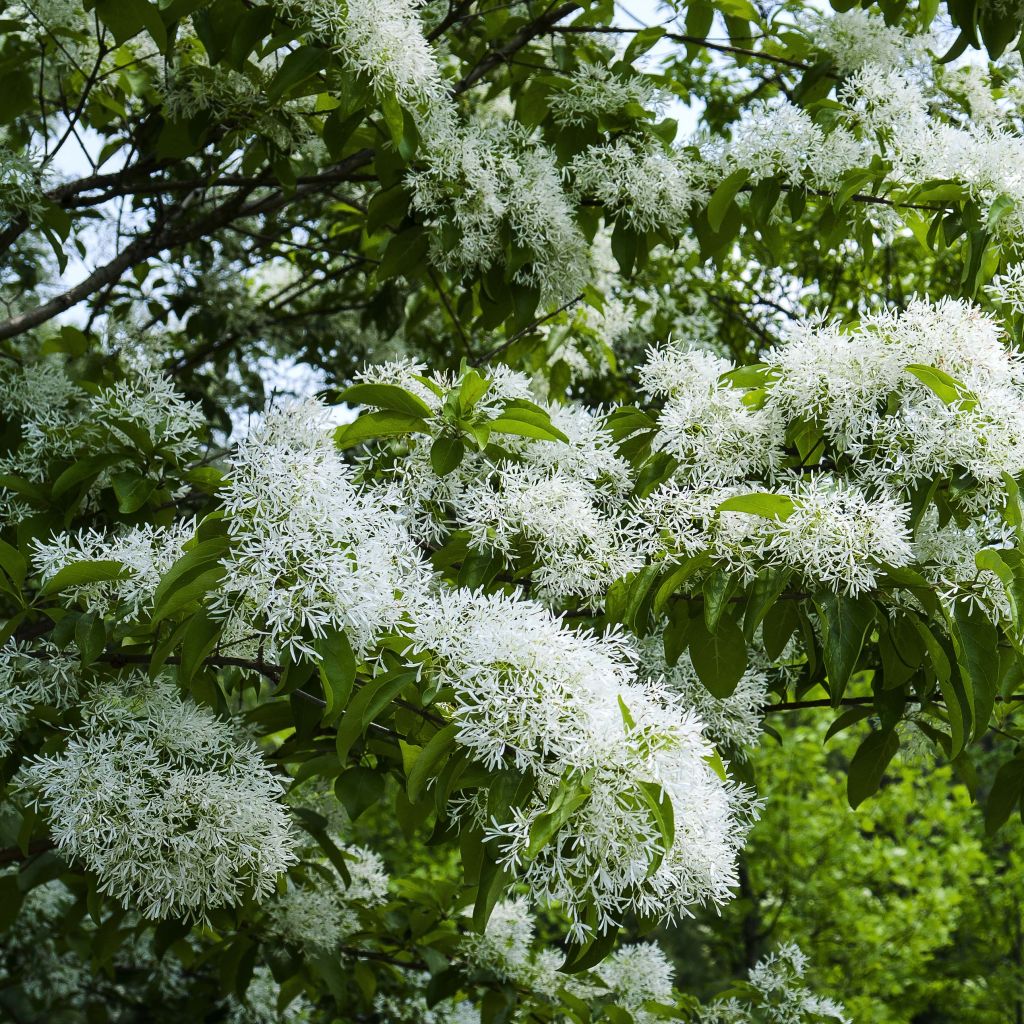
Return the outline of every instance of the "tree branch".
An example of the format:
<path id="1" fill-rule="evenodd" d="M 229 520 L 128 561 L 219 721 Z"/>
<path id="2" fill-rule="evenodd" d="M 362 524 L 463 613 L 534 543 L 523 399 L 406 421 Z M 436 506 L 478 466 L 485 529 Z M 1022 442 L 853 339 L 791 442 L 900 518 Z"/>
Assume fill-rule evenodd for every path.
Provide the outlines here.
<path id="1" fill-rule="evenodd" d="M 582 8 L 578 2 L 569 2 L 551 10 L 521 29 L 503 46 L 487 54 L 452 90 L 454 95 L 458 95 L 470 88 L 496 66 L 505 62 L 514 54 L 535 38 L 552 30 L 556 22 Z"/>

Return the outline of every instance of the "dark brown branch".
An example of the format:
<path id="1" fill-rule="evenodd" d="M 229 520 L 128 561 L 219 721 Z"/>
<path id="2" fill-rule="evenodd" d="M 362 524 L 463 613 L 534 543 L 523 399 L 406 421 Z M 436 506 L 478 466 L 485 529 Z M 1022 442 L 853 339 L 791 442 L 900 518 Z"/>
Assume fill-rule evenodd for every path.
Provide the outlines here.
<path id="1" fill-rule="evenodd" d="M 94 271 L 78 284 L 50 300 L 0 323 L 0 340 L 13 337 L 48 321 L 109 284 L 117 281 L 127 270 L 163 250 L 211 233 L 238 216 L 248 195 L 248 190 L 242 190 L 212 212 L 191 222 L 171 227 L 164 221 L 158 220 L 154 227 L 137 238 L 112 260 Z"/>
<path id="2" fill-rule="evenodd" d="M 455 96 L 469 89 L 495 67 L 508 61 L 509 58 L 538 36 L 550 32 L 558 21 L 580 9 L 580 3 L 570 2 L 550 10 L 539 18 L 520 29 L 505 45 L 487 54 L 453 89 Z"/>

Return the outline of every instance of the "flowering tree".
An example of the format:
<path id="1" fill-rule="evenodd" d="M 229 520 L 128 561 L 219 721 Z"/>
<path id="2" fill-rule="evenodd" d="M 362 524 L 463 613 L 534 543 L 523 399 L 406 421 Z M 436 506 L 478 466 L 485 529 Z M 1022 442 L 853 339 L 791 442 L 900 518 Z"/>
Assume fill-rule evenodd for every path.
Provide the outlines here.
<path id="1" fill-rule="evenodd" d="M 817 708 L 832 735 L 860 724 L 846 786 L 852 807 L 871 798 L 908 735 L 974 787 L 974 752 L 996 743 L 1000 765 L 982 812 L 994 831 L 1021 805 L 1024 777 L 1015 710 L 1024 697 L 1024 361 L 1017 351 L 1024 325 L 1024 74 L 1015 50 L 1022 11 L 1003 4 L 877 4 L 827 14 L 801 2 L 698 1 L 637 20 L 610 3 L 370 0 L 30 0 L 4 4 L 0 29 L 0 237 L 4 315 L 0 323 L 0 723 L 5 1009 L 20 1019 L 294 1021 L 810 1022 L 848 1019 L 840 1003 L 806 985 L 804 955 L 789 943 L 767 952 L 720 998 L 704 1005 L 681 991 L 650 929 L 733 899 L 745 836 L 762 810 L 752 756 L 770 715 Z"/>

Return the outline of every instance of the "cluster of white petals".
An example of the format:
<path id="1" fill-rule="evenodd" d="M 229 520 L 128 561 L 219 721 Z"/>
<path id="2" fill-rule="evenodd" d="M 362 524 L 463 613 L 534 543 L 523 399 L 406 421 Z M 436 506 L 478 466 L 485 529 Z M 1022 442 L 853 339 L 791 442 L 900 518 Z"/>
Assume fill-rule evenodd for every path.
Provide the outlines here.
<path id="1" fill-rule="evenodd" d="M 183 546 L 195 533 L 195 520 L 182 520 L 169 527 L 161 527 L 150 524 L 129 528 L 118 534 L 107 534 L 94 530 L 55 534 L 48 543 L 36 542 L 34 546 L 34 561 L 45 584 L 64 569 L 78 562 L 106 561 L 120 563 L 119 575 L 113 579 L 104 579 L 67 585 L 64 591 L 71 599 L 82 602 L 88 610 L 104 617 L 122 611 L 136 619 L 150 610 L 156 588 L 173 563 L 183 554 Z"/>
<path id="2" fill-rule="evenodd" d="M 609 212 L 619 215 L 641 233 L 661 227 L 680 234 L 687 225 L 690 210 L 707 199 L 706 171 L 697 160 L 683 153 L 665 153 L 661 147 L 650 142 L 619 137 L 612 143 L 591 146 L 573 160 L 571 167 L 578 194 L 598 200 Z"/>
<path id="3" fill-rule="evenodd" d="M 648 1009 L 645 1004 L 653 1002 L 665 1007 L 674 1004 L 673 991 L 674 968 L 661 948 L 653 941 L 621 945 L 599 965 L 595 972 L 614 997 L 616 1003 L 628 1011 L 634 1024 L 652 1024 L 665 1019 L 665 1013 Z"/>
<path id="4" fill-rule="evenodd" d="M 704 351 L 667 348 L 651 350 L 640 374 L 641 385 L 651 394 L 665 398 L 653 447 L 671 454 L 679 463 L 678 478 L 704 486 L 714 486 L 753 475 L 771 475 L 781 460 L 785 422 L 776 409 L 752 407 L 745 392 L 723 379 L 723 375 L 736 368 L 728 360 Z"/>
<path id="5" fill-rule="evenodd" d="M 470 123 L 449 128 L 434 138 L 427 166 L 409 175 L 414 204 L 427 218 L 432 227 L 432 258 L 445 270 L 485 270 L 494 264 L 503 249 L 502 229 L 506 225 L 516 245 L 530 252 L 532 257 L 515 271 L 515 280 L 539 288 L 542 303 L 556 305 L 580 293 L 590 278 L 589 246 L 575 219 L 574 207 L 553 152 L 511 123 Z"/>
<path id="6" fill-rule="evenodd" d="M 734 758 L 744 757 L 744 748 L 756 747 L 760 741 L 763 717 L 761 709 L 767 702 L 768 677 L 759 667 L 750 667 L 744 673 L 731 696 L 723 699 L 711 694 L 696 673 L 688 654 L 684 653 L 673 667 L 667 664 L 660 638 L 651 636 L 640 643 L 640 667 L 643 674 L 652 679 L 663 679 L 667 688 L 680 696 L 685 706 L 694 710 L 705 724 L 707 734 L 716 744 L 726 746 Z"/>
<path id="7" fill-rule="evenodd" d="M 856 7 L 846 11 L 838 11 L 823 19 L 811 30 L 811 38 L 816 47 L 829 55 L 840 73 L 846 75 L 866 65 L 877 65 L 883 67 L 909 67 L 926 53 L 927 37 L 909 36 L 896 25 L 890 25 L 878 14 Z"/>
<path id="8" fill-rule="evenodd" d="M 710 1004 L 701 1010 L 698 1017 L 700 1024 L 802 1024 L 852 1023 L 843 1006 L 830 998 L 817 996 L 803 981 L 808 960 L 796 945 L 788 944 L 761 959 L 749 972 L 749 998 L 742 999 L 734 997 Z"/>
<path id="9" fill-rule="evenodd" d="M 551 94 L 548 103 L 552 117 L 559 125 L 581 125 L 601 117 L 613 117 L 636 112 L 636 108 L 651 109 L 660 105 L 660 100 L 650 79 L 644 75 L 634 73 L 628 77 L 603 65 L 595 64 L 583 64 L 572 74 L 569 87 Z"/>
<path id="10" fill-rule="evenodd" d="M 80 662 L 76 652 L 59 650 L 51 642 L 44 640 L 31 645 L 18 642 L 12 638 L 0 647 L 0 756 L 9 753 L 14 739 L 23 730 L 29 714 L 34 707 L 45 704 L 61 709 L 71 706 L 77 698 L 80 690 Z"/>
<path id="11" fill-rule="evenodd" d="M 980 502 L 1001 490 L 1003 474 L 1018 476 L 1024 469 L 1024 434 L 1017 425 L 1024 420 L 1024 358 L 1008 349 L 998 323 L 978 307 L 961 300 L 946 299 L 936 304 L 914 299 L 902 312 L 885 310 L 865 317 L 854 330 L 843 331 L 833 324 L 810 323 L 796 329 L 787 341 L 766 356 L 774 377 L 765 402 L 791 419 L 806 419 L 820 425 L 832 447 L 855 458 L 855 471 L 867 482 L 908 489 L 923 479 L 964 470 L 991 489 L 981 492 Z M 926 368 L 938 370 L 951 394 L 938 394 Z"/>
<path id="12" fill-rule="evenodd" d="M 755 809 L 749 791 L 722 781 L 707 762 L 713 751 L 699 719 L 662 685 L 636 681 L 635 653 L 623 637 L 571 631 L 542 606 L 529 601 L 462 591 L 443 591 L 417 612 L 410 633 L 413 651 L 430 653 L 433 672 L 456 692 L 450 715 L 458 727 L 458 739 L 484 764 L 495 769 L 512 764 L 536 777 L 536 788 L 524 805 L 511 807 L 511 821 L 489 820 L 484 804 L 468 809 L 499 844 L 501 861 L 519 875 L 539 902 L 560 904 L 570 918 L 573 933 L 581 937 L 591 930 L 584 919 L 589 904 L 602 930 L 630 910 L 662 919 L 673 919 L 695 903 L 718 904 L 728 899 L 736 877 L 735 859 Z M 552 841 L 526 858 L 535 822 L 568 791 L 582 797 Z M 644 794 L 660 793 L 673 809 L 674 829 L 669 846 Z"/>
<path id="13" fill-rule="evenodd" d="M 363 847 L 351 845 L 342 848 L 349 877 L 347 883 L 333 866 L 317 863 L 307 866 L 304 880 L 290 879 L 288 888 L 268 905 L 268 921 L 272 933 L 314 955 L 321 953 L 336 954 L 343 941 L 359 928 L 359 909 L 381 905 L 387 898 L 389 879 L 381 859 L 376 853 Z"/>
<path id="14" fill-rule="evenodd" d="M 238 446 L 231 458 L 224 496 L 231 545 L 215 607 L 226 618 L 225 643 L 238 649 L 262 647 L 271 658 L 285 651 L 314 653 L 313 642 L 332 628 L 345 631 L 356 652 L 364 653 L 382 633 L 394 630 L 403 620 L 409 605 L 429 582 L 429 575 L 410 536 L 392 493 L 356 486 L 353 467 L 343 461 L 334 446 L 324 406 L 314 402 L 276 407 Z"/>
<path id="15" fill-rule="evenodd" d="M 20 773 L 20 786 L 47 815 L 52 835 L 59 848 L 98 876 L 101 889 L 150 918 L 173 916 L 201 919 L 213 908 L 233 903 L 249 895 L 265 899 L 274 889 L 276 877 L 293 862 L 296 840 L 281 797 L 284 785 L 266 766 L 256 746 L 235 736 L 232 726 L 180 696 L 173 683 L 140 675 L 106 682 L 82 707 L 82 724 L 72 730 L 62 751 L 31 761 Z"/>
<path id="16" fill-rule="evenodd" d="M 698 491 L 669 482 L 633 506 L 628 534 L 634 545 L 650 552 L 665 551 L 677 556 L 707 551 L 712 558 L 751 579 L 762 568 L 790 570 L 832 591 L 854 595 L 874 587 L 884 568 L 908 565 L 913 555 L 910 539 L 910 508 L 884 492 L 870 496 L 854 485 L 826 473 L 793 479 L 769 491 L 792 507 L 787 516 L 760 515 L 742 511 L 718 511 L 719 504 L 738 493 L 736 487 Z"/>

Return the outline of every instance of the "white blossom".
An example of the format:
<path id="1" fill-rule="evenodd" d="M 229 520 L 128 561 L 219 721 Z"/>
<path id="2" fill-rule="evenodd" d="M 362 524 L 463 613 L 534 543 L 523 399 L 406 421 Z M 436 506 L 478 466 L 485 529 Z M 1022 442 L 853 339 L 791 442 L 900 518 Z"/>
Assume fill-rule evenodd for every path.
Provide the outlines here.
<path id="1" fill-rule="evenodd" d="M 707 733 L 716 743 L 726 745 L 734 757 L 743 757 L 743 748 L 758 746 L 762 732 L 763 707 L 767 702 L 768 678 L 758 666 L 747 668 L 730 697 L 722 699 L 711 694 L 696 673 L 688 653 L 684 653 L 673 667 L 666 664 L 660 637 L 650 637 L 640 643 L 641 665 L 644 674 L 653 679 L 663 678 L 668 689 L 681 697 L 684 706 L 695 711 L 705 724 Z"/>
<path id="2" fill-rule="evenodd" d="M 641 74 L 633 74 L 627 77 L 599 64 L 583 64 L 572 76 L 567 87 L 553 92 L 548 101 L 552 117 L 559 125 L 583 125 L 589 120 L 635 112 L 636 108 L 657 110 L 661 105 L 661 99 L 649 78 Z"/>
<path id="3" fill-rule="evenodd" d="M 601 929 L 618 920 L 629 909 L 663 919 L 678 917 L 691 903 L 722 903 L 735 883 L 735 857 L 755 807 L 747 790 L 722 782 L 706 761 L 712 749 L 702 734 L 702 723 L 662 686 L 635 682 L 634 653 L 623 637 L 570 631 L 538 604 L 502 596 L 443 590 L 428 607 L 419 608 L 410 631 L 414 651 L 431 653 L 434 673 L 456 692 L 451 710 L 460 741 L 491 769 L 512 764 L 537 776 L 537 790 L 526 805 L 512 808 L 510 821 L 488 821 L 484 805 L 468 808 L 498 843 L 503 863 L 520 876 L 538 902 L 560 902 L 577 937 L 589 933 L 581 915 L 589 903 L 595 907 Z M 553 841 L 528 861 L 523 857 L 533 826 L 558 788 L 582 786 L 587 796 Z M 674 806 L 675 832 L 669 849 L 641 794 L 640 784 L 654 784 Z"/>
<path id="4" fill-rule="evenodd" d="M 228 644 L 256 647 L 255 639 L 265 644 L 269 657 L 284 651 L 314 653 L 313 642 L 331 628 L 344 630 L 357 653 L 364 654 L 382 633 L 393 630 L 402 622 L 409 602 L 430 578 L 390 493 L 356 486 L 352 467 L 342 461 L 333 445 L 323 406 L 312 401 L 275 408 L 239 445 L 231 459 L 224 499 L 231 545 L 215 607 L 228 621 L 225 630 Z"/>
<path id="5" fill-rule="evenodd" d="M 149 523 L 109 535 L 96 530 L 82 530 L 75 534 L 56 534 L 46 543 L 37 541 L 34 546 L 34 560 L 44 583 L 52 579 L 63 569 L 78 562 L 111 561 L 121 563 L 119 578 L 70 585 L 63 590 L 72 601 L 81 601 L 88 610 L 104 617 L 114 615 L 122 608 L 131 618 L 138 618 L 151 610 L 154 593 L 162 578 L 183 552 L 183 546 L 195 533 L 195 520 L 182 520 L 169 527 L 159 527 Z"/>
<path id="6" fill-rule="evenodd" d="M 343 941 L 359 928 L 358 909 L 376 906 L 385 901 L 390 881 L 380 858 L 375 852 L 359 846 L 343 846 L 342 851 L 350 877 L 347 884 L 332 866 L 316 863 L 307 868 L 304 881 L 290 879 L 287 891 L 273 899 L 268 906 L 268 918 L 271 932 L 314 955 L 321 953 L 336 954 Z"/>
<path id="7" fill-rule="evenodd" d="M 72 730 L 62 751 L 36 759 L 21 770 L 20 785 L 47 814 L 51 833 L 58 847 L 99 877 L 100 889 L 151 918 L 174 916 L 202 919 L 210 909 L 233 903 L 250 894 L 261 900 L 274 890 L 276 877 L 294 860 L 295 837 L 281 801 L 282 782 L 270 772 L 254 744 L 236 738 L 231 727 L 209 711 L 180 698 L 173 683 L 140 675 L 107 683 L 82 707 L 82 724 Z"/>
<path id="8" fill-rule="evenodd" d="M 924 54 L 925 42 L 922 38 L 909 36 L 898 26 L 888 25 L 880 15 L 856 7 L 849 10 L 831 14 L 812 29 L 811 36 L 815 46 L 830 56 L 840 74 L 848 74 L 867 64 L 873 64 L 883 67 L 908 67 Z"/>
<path id="9" fill-rule="evenodd" d="M 36 705 L 45 704 L 61 709 L 69 708 L 78 697 L 80 686 L 80 661 L 76 652 L 59 650 L 48 640 L 37 641 L 34 645 L 18 642 L 12 638 L 0 647 L 0 756 L 9 753 L 14 739 L 23 730 L 30 712 Z"/>
<path id="10" fill-rule="evenodd" d="M 571 166 L 577 192 L 581 195 L 597 199 L 609 212 L 618 214 L 638 231 L 645 232 L 660 228 L 674 233 L 681 232 L 687 224 L 690 208 L 707 200 L 706 171 L 695 159 L 681 152 L 668 154 L 653 144 L 619 137 L 613 143 L 591 146 L 573 159 Z"/>
<path id="11" fill-rule="evenodd" d="M 666 396 L 665 406 L 658 418 L 658 433 L 653 443 L 655 449 L 666 451 L 680 463 L 679 478 L 712 486 L 751 475 L 770 476 L 779 464 L 784 436 L 784 421 L 775 408 L 756 408 L 748 401 L 746 392 L 721 378 L 735 367 L 730 362 L 707 352 L 668 347 L 658 350 L 652 349 L 640 373 L 641 384 L 650 394 Z"/>
<path id="12" fill-rule="evenodd" d="M 731 998 L 710 1004 L 701 1010 L 698 1019 L 701 1024 L 814 1024 L 838 1021 L 842 1024 L 853 1024 L 842 1005 L 829 998 L 817 996 L 803 981 L 808 960 L 796 945 L 786 944 L 761 959 L 749 972 L 749 998 Z"/>

